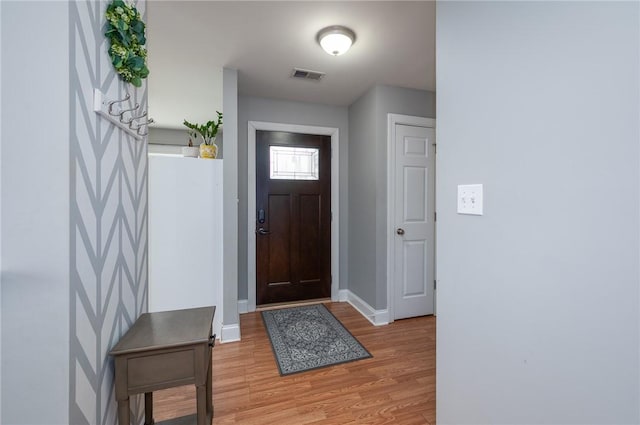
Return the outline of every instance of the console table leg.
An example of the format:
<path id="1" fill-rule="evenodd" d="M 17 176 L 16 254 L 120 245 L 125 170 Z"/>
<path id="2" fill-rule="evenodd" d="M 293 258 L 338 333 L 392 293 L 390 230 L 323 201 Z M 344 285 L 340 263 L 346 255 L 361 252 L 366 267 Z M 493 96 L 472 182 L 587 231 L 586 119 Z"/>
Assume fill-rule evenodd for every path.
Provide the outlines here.
<path id="1" fill-rule="evenodd" d="M 148 392 L 146 393 L 145 394 L 145 421 L 144 425 L 152 425 L 154 424 L 153 413 L 153 394 L 152 392 Z"/>
<path id="2" fill-rule="evenodd" d="M 206 407 L 207 403 L 206 402 L 206 385 L 201 385 L 196 387 L 197 417 L 197 425 L 209 425 L 205 423 L 207 418 Z"/>
<path id="3" fill-rule="evenodd" d="M 206 399 L 207 401 L 206 406 L 207 414 L 210 414 L 213 419 L 213 410 L 212 387 L 212 365 L 210 360 L 206 382 Z"/>
<path id="4" fill-rule="evenodd" d="M 118 421 L 119 425 L 130 425 L 130 407 L 129 398 L 125 398 L 127 399 L 118 400 L 117 405 L 118 403 Z"/>

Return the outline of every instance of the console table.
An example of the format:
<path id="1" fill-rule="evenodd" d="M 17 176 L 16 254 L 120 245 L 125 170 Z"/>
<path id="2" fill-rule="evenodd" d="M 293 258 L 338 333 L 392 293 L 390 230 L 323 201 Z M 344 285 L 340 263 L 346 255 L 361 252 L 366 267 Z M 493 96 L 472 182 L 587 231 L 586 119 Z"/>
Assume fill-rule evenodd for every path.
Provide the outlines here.
<path id="1" fill-rule="evenodd" d="M 210 425 L 213 417 L 211 351 L 216 338 L 212 333 L 212 323 L 215 312 L 215 306 L 142 314 L 130 329 L 110 352 L 115 360 L 115 390 L 118 407 L 118 420 L 120 425 L 130 425 L 130 412 L 129 395 L 145 393 L 145 425 L 153 425 L 153 391 L 183 385 L 192 384 L 196 386 L 197 409 L 196 425 Z"/>

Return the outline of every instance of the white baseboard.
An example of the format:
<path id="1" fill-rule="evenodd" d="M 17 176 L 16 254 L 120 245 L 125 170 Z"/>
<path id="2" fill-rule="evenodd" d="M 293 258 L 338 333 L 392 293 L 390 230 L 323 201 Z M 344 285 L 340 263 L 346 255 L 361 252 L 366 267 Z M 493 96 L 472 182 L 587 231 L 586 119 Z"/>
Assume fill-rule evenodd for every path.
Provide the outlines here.
<path id="1" fill-rule="evenodd" d="M 340 289 L 338 295 L 338 301 L 341 302 L 347 302 L 348 300 L 349 292 L 351 291 L 344 289 Z"/>
<path id="2" fill-rule="evenodd" d="M 220 341 L 221 343 L 225 343 L 239 341 L 241 340 L 240 328 L 239 324 L 234 324 L 224 325 L 224 323 L 221 330 Z"/>
<path id="3" fill-rule="evenodd" d="M 338 302 L 348 302 L 375 326 L 385 325 L 389 324 L 389 313 L 387 309 L 381 310 L 376 310 L 354 293 L 347 289 L 340 289 L 338 292 Z M 238 313 L 243 314 L 248 312 L 248 300 L 238 300 Z M 238 326 L 236 325 L 224 325 L 221 333 L 226 336 L 226 330 L 227 326 Z M 238 328 L 237 332 L 238 336 L 236 340 L 240 340 Z M 225 339 L 221 342 L 231 342 Z"/>
<path id="4" fill-rule="evenodd" d="M 375 326 L 380 326 L 389 324 L 389 313 L 387 309 L 381 310 L 376 310 L 355 294 L 349 290 L 339 290 L 339 301 L 343 302 L 347 302 L 350 304 Z"/>
<path id="5" fill-rule="evenodd" d="M 238 312 L 239 314 L 243 314 L 248 313 L 248 300 L 246 299 L 241 299 L 243 300 L 238 300 Z"/>

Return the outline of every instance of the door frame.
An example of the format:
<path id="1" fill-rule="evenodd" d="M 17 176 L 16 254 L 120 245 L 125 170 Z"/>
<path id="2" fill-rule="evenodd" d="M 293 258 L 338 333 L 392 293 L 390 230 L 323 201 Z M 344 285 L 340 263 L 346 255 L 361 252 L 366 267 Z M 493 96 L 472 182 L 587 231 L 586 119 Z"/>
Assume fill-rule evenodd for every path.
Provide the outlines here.
<path id="1" fill-rule="evenodd" d="M 389 315 L 389 324 L 395 320 L 394 308 L 394 277 L 395 255 L 394 246 L 395 224 L 393 219 L 394 213 L 394 209 L 395 189 L 394 178 L 396 169 L 395 166 L 395 142 L 396 144 L 395 129 L 396 125 L 406 125 L 436 129 L 436 119 L 406 115 L 389 113 L 388 115 L 387 156 L 387 308 Z M 436 309 L 436 291 L 434 288 L 434 316 Z M 434 269 L 436 264 L 435 257 L 436 254 L 434 249 Z M 434 277 L 437 282 L 437 276 L 435 268 L 434 271 Z M 434 238 L 436 239 L 436 229 L 434 229 Z M 437 242 L 434 240 L 434 248 Z"/>
<path id="2" fill-rule="evenodd" d="M 339 128 L 254 121 L 248 121 L 248 188 L 247 195 L 248 199 L 247 206 L 247 282 L 248 290 L 247 311 L 251 312 L 256 310 L 256 236 L 255 232 L 256 196 L 256 131 L 260 130 L 275 131 L 331 136 L 331 301 L 337 301 L 339 289 L 339 177 Z"/>

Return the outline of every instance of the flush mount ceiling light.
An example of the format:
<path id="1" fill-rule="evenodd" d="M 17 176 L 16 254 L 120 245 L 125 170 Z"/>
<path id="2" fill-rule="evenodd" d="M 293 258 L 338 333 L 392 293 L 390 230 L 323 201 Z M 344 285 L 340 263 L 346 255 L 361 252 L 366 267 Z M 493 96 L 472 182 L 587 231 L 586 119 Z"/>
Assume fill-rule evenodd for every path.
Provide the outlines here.
<path id="1" fill-rule="evenodd" d="M 323 49 L 329 54 L 335 56 L 341 55 L 348 51 L 351 46 L 355 41 L 356 37 L 354 32 L 349 28 L 342 26 L 331 26 L 321 30 L 317 36 L 317 40 Z"/>

